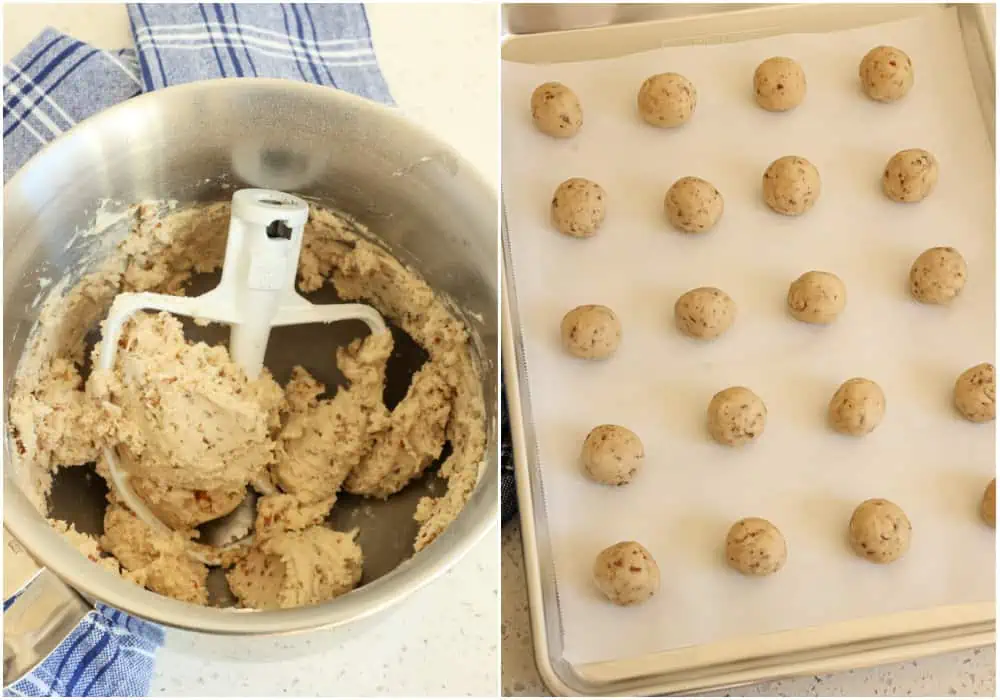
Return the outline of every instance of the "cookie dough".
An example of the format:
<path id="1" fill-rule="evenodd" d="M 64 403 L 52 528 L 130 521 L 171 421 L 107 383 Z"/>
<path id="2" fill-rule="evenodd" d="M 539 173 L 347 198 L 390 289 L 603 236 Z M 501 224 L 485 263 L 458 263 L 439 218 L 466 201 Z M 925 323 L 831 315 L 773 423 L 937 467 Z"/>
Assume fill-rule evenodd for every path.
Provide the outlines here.
<path id="1" fill-rule="evenodd" d="M 538 130 L 547 135 L 558 138 L 570 138 L 576 135 L 583 124 L 583 112 L 578 98 L 570 88 L 558 82 L 547 82 L 537 87 L 532 94 L 530 103 L 533 122 Z"/>
<path id="2" fill-rule="evenodd" d="M 711 183 L 700 178 L 688 176 L 680 179 L 673 183 L 666 193 L 664 201 L 664 209 L 669 222 L 678 230 L 688 233 L 701 233 L 714 227 L 723 214 L 724 202 L 721 194 Z"/>
<path id="3" fill-rule="evenodd" d="M 912 86 L 914 77 L 912 62 L 908 55 L 901 50 L 890 46 L 878 46 L 869 51 L 862 59 L 859 66 L 859 76 L 862 89 L 869 98 L 881 102 L 892 102 L 900 99 L 906 95 Z"/>
<path id="4" fill-rule="evenodd" d="M 843 383 L 833 395 L 828 408 L 828 417 L 831 427 L 837 432 L 845 435 L 862 436 L 872 432 L 882 421 L 885 413 L 886 401 L 883 391 L 875 382 L 864 378 L 852 378 Z"/>
<path id="5" fill-rule="evenodd" d="M 594 236 L 606 217 L 606 193 L 598 183 L 582 178 L 570 178 L 559 185 L 554 194 L 551 203 L 551 219 L 557 230 L 564 234 L 575 237 L 584 238 Z"/>
<path id="6" fill-rule="evenodd" d="M 645 80 L 639 90 L 637 100 L 639 114 L 646 123 L 663 128 L 670 128 L 682 125 L 688 121 L 694 113 L 697 103 L 697 92 L 693 84 L 684 76 L 674 73 L 662 73 L 650 77 Z"/>
<path id="7" fill-rule="evenodd" d="M 992 363 L 982 363 L 968 369 L 961 374 L 956 381 L 954 389 L 954 403 L 959 412 L 967 419 L 973 422 L 981 423 L 995 420 L 995 397 L 996 389 L 995 368 Z"/>
<path id="8" fill-rule="evenodd" d="M 777 572 L 783 567 L 787 559 L 787 548 L 785 539 L 777 527 L 767 520 L 755 517 L 742 519 L 733 524 L 727 534 L 725 550 L 728 565 L 743 574 L 758 576 L 766 576 Z"/>
<path id="9" fill-rule="evenodd" d="M 980 508 L 980 514 L 985 523 L 994 528 L 996 527 L 996 479 L 994 478 L 989 483 L 984 492 Z"/>
<path id="10" fill-rule="evenodd" d="M 660 585 L 660 571 L 651 554 L 639 542 L 627 541 L 615 544 L 605 549 L 597 556 L 593 569 L 593 578 L 597 587 L 608 600 L 617 605 L 625 606 L 643 603 L 658 592 Z"/>
<path id="11" fill-rule="evenodd" d="M 587 436 L 583 445 L 581 458 L 587 475 L 594 481 L 608 485 L 617 486 L 628 484 L 642 465 L 645 456 L 642 442 L 634 432 L 622 426 L 606 424 L 595 427 Z"/>
<path id="12" fill-rule="evenodd" d="M 791 110 L 802 102 L 806 93 L 806 77 L 801 65 L 793 59 L 785 57 L 772 57 L 761 63 L 755 71 L 753 81 L 755 98 L 758 105 L 768 111 L 779 112 Z"/>
<path id="13" fill-rule="evenodd" d="M 757 439 L 763 433 L 766 424 L 767 412 L 764 402 L 748 388 L 736 386 L 728 388 L 714 395 L 708 407 L 708 426 L 711 437 L 718 443 L 728 446 L 742 446 Z"/>
<path id="14" fill-rule="evenodd" d="M 736 305 L 732 298 L 722 290 L 712 287 L 701 287 L 686 292 L 675 302 L 674 313 L 676 326 L 681 332 L 690 337 L 703 340 L 715 339 L 728 330 L 735 320 L 737 310 Z"/>
<path id="15" fill-rule="evenodd" d="M 921 201 L 931 194 L 938 180 L 939 167 L 936 158 L 929 152 L 923 149 L 907 149 L 897 153 L 888 161 L 883 173 L 882 186 L 884 194 L 893 201 L 904 203 L 915 203 Z"/>
<path id="16" fill-rule="evenodd" d="M 906 515 L 898 505 L 885 499 L 877 498 L 864 501 L 854 511 L 849 524 L 849 537 L 852 548 L 858 556 L 876 563 L 890 563 L 905 554 L 910 545 L 912 526 Z"/>
<path id="17" fill-rule="evenodd" d="M 617 316 L 610 308 L 600 305 L 584 305 L 575 308 L 566 314 L 561 323 L 561 335 L 563 347 L 573 356 L 586 359 L 605 359 L 614 354 L 620 343 L 622 335 L 621 323 Z"/>
<path id="18" fill-rule="evenodd" d="M 774 211 L 782 215 L 795 216 L 803 214 L 813 207 L 820 195 L 821 185 L 819 173 L 815 166 L 806 159 L 798 156 L 784 156 L 772 162 L 763 174 L 763 194 L 766 204 Z"/>
<path id="19" fill-rule="evenodd" d="M 832 273 L 820 271 L 811 271 L 803 274 L 790 285 L 787 297 L 787 305 L 792 316 L 798 320 L 806 323 L 823 325 L 832 323 L 842 312 L 845 307 L 847 298 L 845 285 L 839 277 Z"/>
<path id="20" fill-rule="evenodd" d="M 959 251 L 951 247 L 935 247 L 925 251 L 916 259 L 911 268 L 909 278 L 911 295 L 918 301 L 925 304 L 942 305 L 950 304 L 963 290 L 967 280 L 967 265 Z"/>

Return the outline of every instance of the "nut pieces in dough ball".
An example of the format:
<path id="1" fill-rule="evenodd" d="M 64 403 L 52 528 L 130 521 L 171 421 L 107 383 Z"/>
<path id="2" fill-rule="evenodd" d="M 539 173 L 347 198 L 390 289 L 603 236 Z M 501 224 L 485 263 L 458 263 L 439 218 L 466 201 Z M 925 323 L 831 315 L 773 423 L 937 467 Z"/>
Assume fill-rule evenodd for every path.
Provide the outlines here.
<path id="1" fill-rule="evenodd" d="M 842 384 L 835 393 L 829 404 L 828 416 L 831 427 L 837 432 L 845 435 L 862 436 L 872 432 L 881 422 L 885 414 L 886 400 L 882 389 L 873 381 L 863 378 L 852 378 Z"/>
<path id="2" fill-rule="evenodd" d="M 712 287 L 701 287 L 686 292 L 675 302 L 674 313 L 676 326 L 684 334 L 695 339 L 710 340 L 722 335 L 733 323 L 736 315 L 736 305 L 732 298 L 722 290 Z"/>
<path id="3" fill-rule="evenodd" d="M 647 600 L 658 592 L 660 584 L 660 571 L 651 554 L 638 542 L 620 542 L 605 549 L 597 556 L 593 569 L 594 582 L 603 595 L 613 603 L 623 606 L 638 604 Z"/>
<path id="4" fill-rule="evenodd" d="M 927 250 L 916 259 L 911 268 L 909 278 L 911 295 L 918 301 L 925 304 L 946 305 L 952 302 L 963 290 L 967 279 L 967 265 L 960 253 L 953 247 L 936 247 Z"/>
<path id="5" fill-rule="evenodd" d="M 686 233 L 699 233 L 711 229 L 723 215 L 724 203 L 721 193 L 709 182 L 700 178 L 687 176 L 677 180 L 667 191 L 664 201 L 664 208 L 667 218 L 674 227 Z"/>
<path id="6" fill-rule="evenodd" d="M 677 127 L 687 122 L 691 117 L 697 105 L 697 92 L 693 84 L 684 76 L 674 73 L 664 73 L 651 76 L 645 80 L 639 90 L 637 100 L 638 110 L 644 121 L 651 125 L 663 128 Z"/>
<path id="7" fill-rule="evenodd" d="M 862 88 L 868 97 L 879 102 L 892 102 L 900 99 L 906 95 L 913 83 L 913 65 L 908 55 L 901 50 L 890 46 L 879 46 L 869 51 L 862 59 L 859 66 L 859 76 Z"/>
<path id="8" fill-rule="evenodd" d="M 594 236 L 604 220 L 606 212 L 606 193 L 598 183 L 582 178 L 570 178 L 559 185 L 553 196 L 551 204 L 551 219 L 557 230 L 566 235 L 582 238 Z"/>
<path id="9" fill-rule="evenodd" d="M 758 105 L 767 111 L 780 112 L 793 109 L 803 101 L 806 93 L 806 79 L 804 71 L 798 61 L 785 57 L 772 57 L 761 63 L 755 71 L 753 81 L 755 98 Z"/>
<path id="10" fill-rule="evenodd" d="M 731 387 L 717 393 L 712 399 L 708 408 L 708 425 L 710 434 L 715 441 L 725 446 L 741 446 L 758 438 L 764 430 L 766 424 L 767 412 L 764 402 L 747 387 Z"/>
<path id="11" fill-rule="evenodd" d="M 994 478 L 989 483 L 984 492 L 981 504 L 980 513 L 983 520 L 991 527 L 996 528 L 996 479 Z"/>
<path id="12" fill-rule="evenodd" d="M 849 537 L 852 548 L 858 556 L 876 563 L 889 563 L 901 557 L 909 549 L 912 527 L 910 521 L 899 506 L 885 499 L 876 498 L 864 501 L 854 511 L 849 524 Z"/>
<path id="13" fill-rule="evenodd" d="M 739 520 L 729 530 L 726 539 L 725 553 L 727 562 L 730 567 L 745 575 L 764 576 L 775 573 L 783 567 L 787 559 L 787 546 L 784 537 L 775 525 L 765 519 L 753 517 Z"/>
<path id="14" fill-rule="evenodd" d="M 583 112 L 578 98 L 570 88 L 558 82 L 547 82 L 537 87 L 531 97 L 531 111 L 534 124 L 539 131 L 555 138 L 569 138 L 575 136 L 583 125 Z"/>
<path id="15" fill-rule="evenodd" d="M 766 204 L 774 211 L 780 214 L 791 216 L 801 215 L 811 209 L 820 195 L 821 185 L 819 173 L 815 166 L 806 159 L 798 156 L 784 156 L 771 163 L 763 175 L 763 194 Z"/>
<path id="16" fill-rule="evenodd" d="M 617 349 L 621 340 L 622 332 L 621 323 L 616 315 L 610 308 L 600 305 L 584 305 L 575 308 L 565 315 L 561 324 L 562 344 L 567 351 L 576 357 L 587 359 L 604 359 L 610 357 Z"/>
<path id="17" fill-rule="evenodd" d="M 797 278 L 790 286 L 787 297 L 787 305 L 793 317 L 800 321 L 812 324 L 830 324 L 840 315 L 846 304 L 846 288 L 842 280 L 833 273 L 818 271 L 810 271 Z"/>
<path id="18" fill-rule="evenodd" d="M 617 486 L 628 484 L 642 465 L 644 457 L 644 447 L 639 437 L 632 431 L 622 426 L 606 424 L 595 427 L 587 436 L 583 445 L 581 458 L 586 472 L 591 479 L 602 484 Z"/>
<path id="19" fill-rule="evenodd" d="M 993 421 L 995 417 L 995 397 L 996 385 L 994 364 L 989 363 L 982 363 L 968 369 L 961 374 L 956 381 L 954 389 L 954 403 L 959 412 L 968 420 L 979 423 Z"/>
<path id="20" fill-rule="evenodd" d="M 891 200 L 902 203 L 915 203 L 921 201 L 931 194 L 938 180 L 939 166 L 935 157 L 929 152 L 923 149 L 907 149 L 897 153 L 888 161 L 883 173 L 882 184 L 884 194 Z"/>

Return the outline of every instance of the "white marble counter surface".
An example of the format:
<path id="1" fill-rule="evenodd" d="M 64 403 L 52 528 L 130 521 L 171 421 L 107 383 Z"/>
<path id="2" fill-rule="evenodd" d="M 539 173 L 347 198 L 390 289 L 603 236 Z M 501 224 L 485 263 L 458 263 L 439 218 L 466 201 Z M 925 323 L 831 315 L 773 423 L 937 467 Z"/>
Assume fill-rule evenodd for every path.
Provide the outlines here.
<path id="1" fill-rule="evenodd" d="M 317 651 L 289 640 L 274 640 L 274 654 L 286 660 L 265 662 L 233 649 L 239 640 L 199 638 L 172 632 L 158 658 L 151 694 L 175 696 L 378 695 L 495 695 L 498 682 L 498 539 L 494 530 L 451 571 L 404 602 L 372 628 L 340 642 L 331 650 Z M 406 114 L 451 144 L 482 171 L 492 185 L 498 182 L 497 8 L 488 4 L 460 6 L 424 5 L 371 5 L 368 9 L 377 57 L 394 97 Z M 3 61 L 10 59 L 47 25 L 104 49 L 132 46 L 124 4 L 5 5 Z M 244 660 L 219 660 L 221 652 Z"/>

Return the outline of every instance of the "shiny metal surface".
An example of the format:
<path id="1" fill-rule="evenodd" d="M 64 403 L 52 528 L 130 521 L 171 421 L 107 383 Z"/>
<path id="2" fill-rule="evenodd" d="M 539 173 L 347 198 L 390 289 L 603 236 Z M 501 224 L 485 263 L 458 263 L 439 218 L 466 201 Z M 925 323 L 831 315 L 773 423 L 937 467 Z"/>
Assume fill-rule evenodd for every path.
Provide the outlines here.
<path id="1" fill-rule="evenodd" d="M 338 91 L 290 81 L 243 79 L 193 83 L 134 98 L 82 123 L 38 154 L 7 185 L 4 192 L 4 389 L 9 392 L 17 363 L 38 310 L 31 302 L 49 280 L 75 273 L 75 265 L 98 240 L 79 238 L 67 247 L 72 232 L 92 228 L 98 200 L 176 199 L 183 203 L 229 199 L 233 188 L 248 186 L 288 191 L 347 214 L 381 238 L 396 256 L 419 271 L 436 290 L 452 298 L 470 326 L 481 367 L 488 422 L 488 446 L 495 443 L 497 370 L 497 252 L 496 195 L 476 171 L 451 149 L 405 120 L 398 112 Z M 489 448 L 481 479 L 462 514 L 430 547 L 410 558 L 416 526 L 411 514 L 421 494 L 442 492 L 442 483 L 430 474 L 386 503 L 344 497 L 331 518 L 338 530 L 360 525 L 367 570 L 361 588 L 326 604 L 292 610 L 253 612 L 195 606 L 159 596 L 127 583 L 86 560 L 43 520 L 16 484 L 18 463 L 4 430 L 5 526 L 41 564 L 83 595 L 162 624 L 205 633 L 253 635 L 293 632 L 354 624 L 393 605 L 447 570 L 496 522 L 498 494 L 497 453 Z M 81 531 L 100 532 L 104 483 L 84 467 L 64 470 L 53 491 L 53 508 L 73 520 Z M 272 344 L 293 349 L 265 359 L 281 382 L 293 362 L 329 367 L 334 347 L 364 332 L 363 324 L 345 323 L 343 335 L 308 336 L 309 329 L 277 329 Z M 397 332 L 402 359 L 389 369 L 388 401 L 421 362 L 419 349 Z M 340 378 L 330 369 L 317 377 L 332 387 Z M 211 287 L 212 281 L 198 279 L 193 286 Z M 214 602 L 227 603 L 223 591 Z"/>
<path id="2" fill-rule="evenodd" d="M 503 8 L 504 31 L 511 34 L 530 34 L 588 28 L 608 25 L 633 23 L 736 10 L 743 10 L 764 6 L 763 4 L 752 4 L 650 3 L 506 3 Z"/>

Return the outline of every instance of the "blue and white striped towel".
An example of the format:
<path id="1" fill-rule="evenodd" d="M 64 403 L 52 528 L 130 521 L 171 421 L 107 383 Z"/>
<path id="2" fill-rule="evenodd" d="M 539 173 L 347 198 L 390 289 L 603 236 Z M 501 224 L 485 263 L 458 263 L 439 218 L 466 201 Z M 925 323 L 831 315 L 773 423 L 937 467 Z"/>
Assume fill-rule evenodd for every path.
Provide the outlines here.
<path id="1" fill-rule="evenodd" d="M 262 77 L 294 79 L 338 88 L 390 105 L 394 103 L 376 60 L 363 4 L 138 4 L 127 7 L 137 50 L 103 51 L 48 28 L 4 67 L 4 182 L 46 144 L 87 117 L 139 93 L 186 82 L 221 77 Z M 157 648 L 163 644 L 163 629 L 100 604 L 62 644 L 30 674 L 4 689 L 4 696 L 139 696 L 147 694 Z"/>

